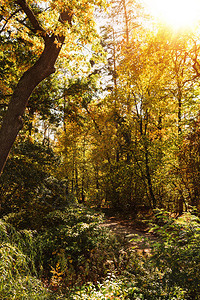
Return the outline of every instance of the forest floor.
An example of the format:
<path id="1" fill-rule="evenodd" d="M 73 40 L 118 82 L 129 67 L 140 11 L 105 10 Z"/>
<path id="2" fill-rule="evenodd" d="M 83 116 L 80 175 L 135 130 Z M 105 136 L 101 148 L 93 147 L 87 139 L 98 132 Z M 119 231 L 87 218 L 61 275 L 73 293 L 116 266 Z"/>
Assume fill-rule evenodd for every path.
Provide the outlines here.
<path id="1" fill-rule="evenodd" d="M 139 254 L 148 255 L 150 255 L 151 251 L 150 242 L 157 240 L 156 239 L 156 238 L 153 234 L 149 232 L 149 228 L 139 223 L 138 224 L 130 219 L 126 219 L 118 217 L 109 217 L 107 216 L 101 226 L 105 227 L 112 231 L 112 232 L 117 235 L 121 237 L 119 238 L 124 238 L 127 243 L 128 247 L 128 248 L 132 248 L 136 250 Z"/>

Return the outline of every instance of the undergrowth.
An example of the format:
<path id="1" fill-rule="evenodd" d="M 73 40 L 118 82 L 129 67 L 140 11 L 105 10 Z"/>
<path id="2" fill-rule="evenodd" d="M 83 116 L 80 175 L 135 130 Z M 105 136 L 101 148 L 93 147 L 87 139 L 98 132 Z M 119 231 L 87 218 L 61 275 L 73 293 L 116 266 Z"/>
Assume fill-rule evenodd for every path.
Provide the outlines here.
<path id="1" fill-rule="evenodd" d="M 100 299 L 104 300 L 115 299 L 131 299 L 151 300 L 162 299 L 176 299 L 195 300 L 200 299 L 200 220 L 195 216 L 189 213 L 185 214 L 180 218 L 176 219 L 171 218 L 167 212 L 159 211 L 155 213 L 154 223 L 151 230 L 156 235 L 156 241 L 151 244 L 151 256 L 141 256 L 133 249 L 128 248 L 125 241 L 116 237 L 101 226 L 102 216 L 82 207 L 57 211 L 49 213 L 42 221 L 40 230 L 16 230 L 9 222 L 9 216 L 0 221 L 0 299 L 42 299 L 73 300 Z"/>
<path id="2" fill-rule="evenodd" d="M 47 289 L 45 289 L 41 281 L 36 277 L 33 258 L 35 254 L 30 252 L 30 257 L 26 253 L 33 247 L 32 238 L 32 232 L 17 232 L 12 226 L 1 220 L 0 221 L 0 242 L 1 240 L 0 249 L 0 299 L 31 299 L 50 299 L 50 295 Z"/>

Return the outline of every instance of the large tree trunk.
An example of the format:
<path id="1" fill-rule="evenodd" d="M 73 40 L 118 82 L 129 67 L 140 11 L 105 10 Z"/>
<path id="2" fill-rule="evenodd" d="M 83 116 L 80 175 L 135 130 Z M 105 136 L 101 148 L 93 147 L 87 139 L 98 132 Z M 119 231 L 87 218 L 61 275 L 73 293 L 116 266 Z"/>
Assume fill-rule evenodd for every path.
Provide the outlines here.
<path id="1" fill-rule="evenodd" d="M 30 30 L 34 33 L 40 33 L 40 35 L 44 41 L 44 49 L 40 57 L 36 63 L 28 70 L 24 74 L 19 81 L 9 104 L 7 112 L 3 120 L 2 126 L 0 130 L 0 175 L 1 175 L 10 151 L 13 144 L 16 138 L 18 133 L 23 126 L 23 116 L 28 103 L 28 99 L 37 85 L 55 71 L 54 66 L 59 54 L 65 39 L 65 36 L 57 36 L 53 33 L 51 37 L 48 34 L 40 24 L 30 6 L 28 5 L 26 0 L 15 0 L 15 2 L 26 15 L 31 24 Z M 65 11 L 61 12 L 59 19 L 59 21 L 63 24 L 67 22 L 70 26 L 72 25 L 71 20 L 72 22 L 73 13 L 71 10 L 65 7 Z"/>
<path id="2" fill-rule="evenodd" d="M 64 41 L 64 37 L 59 38 L 60 45 L 59 47 L 55 37 L 54 35 L 51 37 L 45 37 L 45 46 L 42 54 L 38 61 L 28 70 L 24 74 L 19 81 L 9 104 L 7 112 L 3 120 L 2 126 L 0 132 L 0 175 L 2 172 L 4 167 L 10 151 L 19 131 L 23 128 L 23 115 L 27 106 L 29 98 L 36 86 L 43 80 L 55 71 L 54 65 L 61 49 L 62 45 Z"/>

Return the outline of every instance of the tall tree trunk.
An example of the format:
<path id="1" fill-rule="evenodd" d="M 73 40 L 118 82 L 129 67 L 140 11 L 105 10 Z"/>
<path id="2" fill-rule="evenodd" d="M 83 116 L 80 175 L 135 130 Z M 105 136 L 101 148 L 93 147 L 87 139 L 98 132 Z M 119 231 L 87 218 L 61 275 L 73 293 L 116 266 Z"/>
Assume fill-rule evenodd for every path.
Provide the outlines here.
<path id="1" fill-rule="evenodd" d="M 85 180 L 84 173 L 82 174 L 81 185 L 81 198 L 80 202 L 83 203 L 85 202 L 85 190 L 84 192 Z"/>
<path id="2" fill-rule="evenodd" d="M 182 123 L 181 125 L 182 117 L 182 94 L 181 87 L 179 81 L 177 82 L 178 90 L 178 136 L 179 150 L 180 152 L 180 147 L 182 132 Z M 178 200 L 177 207 L 178 215 L 181 216 L 183 212 L 184 208 L 184 197 L 181 190 L 181 192 Z M 181 158 L 182 157 L 178 156 L 178 162 L 180 171 L 182 167 L 182 165 Z"/>
<path id="3" fill-rule="evenodd" d="M 79 198 L 79 187 L 78 176 L 78 172 L 77 165 L 75 165 L 75 188 L 76 198 L 79 200 L 77 201 L 81 200 Z"/>
<path id="4" fill-rule="evenodd" d="M 151 201 L 150 206 L 151 207 L 155 208 L 156 206 L 156 201 L 153 190 L 151 177 L 149 163 L 149 154 L 147 145 L 145 143 L 145 161 L 146 175 L 148 188 Z"/>
<path id="5" fill-rule="evenodd" d="M 23 116 L 28 103 L 28 99 L 37 85 L 43 80 L 51 74 L 55 72 L 54 64 L 58 56 L 61 49 L 55 42 L 55 36 L 49 37 L 51 38 L 46 39 L 44 51 L 38 61 L 28 70 L 24 74 L 21 78 L 14 92 L 10 102 L 8 108 L 7 112 L 3 120 L 2 126 L 0 132 L 0 173 L 2 172 L 12 146 L 17 136 L 18 132 L 22 129 L 23 125 Z M 62 42 L 65 40 L 62 38 Z"/>
<path id="6" fill-rule="evenodd" d="M 140 122 L 140 132 L 142 139 L 143 137 L 144 146 L 145 164 L 145 168 L 147 183 L 148 190 L 150 197 L 149 202 L 149 206 L 155 208 L 156 206 L 156 199 L 153 190 L 152 180 L 151 176 L 149 158 L 149 153 L 147 135 L 148 119 L 149 117 L 147 109 L 145 113 L 144 124 L 144 130 L 143 127 L 143 121 L 141 117 Z"/>
<path id="7" fill-rule="evenodd" d="M 182 119 L 182 94 L 180 84 L 178 84 L 178 132 L 179 138 L 182 133 L 182 127 L 181 123 Z"/>
<path id="8" fill-rule="evenodd" d="M 129 42 L 129 27 L 128 16 L 127 9 L 126 0 L 122 0 L 122 3 L 124 11 L 125 27 L 126 43 L 128 46 Z"/>
<path id="9" fill-rule="evenodd" d="M 23 127 L 23 116 L 28 103 L 29 98 L 37 85 L 51 74 L 55 72 L 55 68 L 54 66 L 59 54 L 65 39 L 65 36 L 57 36 L 53 34 L 50 37 L 41 26 L 38 21 L 32 10 L 28 5 L 26 0 L 15 0 L 16 4 L 20 6 L 20 8 L 26 15 L 32 26 L 33 33 L 39 32 L 44 41 L 44 49 L 40 57 L 36 63 L 29 69 L 25 72 L 19 81 L 14 92 L 10 102 L 8 108 L 7 112 L 3 120 L 2 126 L 0 130 L 0 176 L 2 172 L 8 157 L 9 153 L 18 133 Z M 62 23 L 68 22 L 71 26 L 72 13 L 67 9 L 66 11 L 61 13 L 59 20 Z"/>

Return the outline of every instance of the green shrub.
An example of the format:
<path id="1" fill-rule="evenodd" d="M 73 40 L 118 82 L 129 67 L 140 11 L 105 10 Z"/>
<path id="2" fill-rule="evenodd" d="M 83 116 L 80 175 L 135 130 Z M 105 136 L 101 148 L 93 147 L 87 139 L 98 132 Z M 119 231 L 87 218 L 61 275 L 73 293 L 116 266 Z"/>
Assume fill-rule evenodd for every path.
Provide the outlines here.
<path id="1" fill-rule="evenodd" d="M 153 244 L 151 261 L 154 267 L 159 269 L 162 274 L 162 280 L 164 285 L 169 289 L 175 285 L 176 285 L 187 291 L 187 295 L 185 299 L 200 299 L 200 233 L 200 219 L 190 213 L 186 213 L 177 219 L 171 218 L 168 213 L 161 210 L 156 213 L 156 224 L 152 229 L 158 236 L 157 242 Z"/>
<path id="2" fill-rule="evenodd" d="M 83 207 L 75 207 L 64 211 L 58 210 L 50 213 L 42 219 L 39 232 L 27 230 L 18 231 L 4 221 L 0 220 L 0 299 L 41 299 L 78 300 L 93 299 L 156 300 L 191 300 L 199 299 L 200 289 L 199 276 L 200 248 L 200 222 L 198 218 L 188 213 L 177 219 L 173 219 L 165 211 L 157 211 L 155 218 L 155 224 L 152 229 L 156 236 L 156 240 L 152 245 L 152 251 L 150 256 L 141 256 L 133 249 L 128 248 L 124 240 L 116 237 L 101 226 L 102 216 L 95 213 Z M 49 290 L 44 286 L 39 278 L 38 273 Z"/>
<path id="3" fill-rule="evenodd" d="M 0 299 L 18 299 L 16 300 L 25 299 L 50 299 L 50 294 L 44 287 L 41 281 L 36 278 L 33 274 L 35 272 L 34 267 L 34 263 L 31 257 L 22 252 L 22 249 L 26 249 L 27 252 L 29 252 L 31 243 L 27 240 L 28 233 L 24 233 L 24 236 L 16 231 L 13 227 L 0 220 Z"/>
<path id="4" fill-rule="evenodd" d="M 95 285 L 93 284 L 84 285 L 78 290 L 73 291 L 69 297 L 69 300 L 88 300 L 86 299 L 94 300 L 99 299 L 104 300 L 109 299 L 113 299 L 117 300 L 121 299 L 125 299 L 128 294 L 129 294 L 130 289 L 135 289 L 135 296 L 137 292 L 137 287 L 135 287 L 134 283 L 125 285 L 123 280 L 122 280 L 118 278 L 114 275 L 113 274 L 108 276 L 106 280 L 102 283 L 99 283 Z"/>
<path id="5" fill-rule="evenodd" d="M 5 171 L 0 178 L 0 195 L 1 203 L 0 218 L 6 217 L 8 222 L 12 224 L 19 230 L 24 229 L 40 230 L 42 219 L 53 210 L 62 209 L 69 204 L 66 197 L 66 189 L 67 185 L 66 181 L 56 178 L 56 170 L 60 164 L 59 159 L 50 147 L 48 147 L 38 142 L 32 141 L 28 138 L 16 144 L 13 148 L 6 164 Z"/>
<path id="6" fill-rule="evenodd" d="M 164 299 L 171 300 L 181 300 L 185 299 L 184 296 L 184 292 L 180 288 L 176 287 L 168 294 L 164 289 L 158 288 L 158 282 L 152 282 L 150 285 L 149 276 L 148 276 L 143 283 L 137 281 L 137 278 L 119 277 L 120 276 L 111 275 L 104 281 L 95 285 L 93 284 L 84 285 L 80 288 L 73 291 L 68 297 L 62 299 L 77 300 L 88 300 L 86 299 L 95 300 L 130 300 L 157 300 L 155 299 L 164 300 Z"/>
<path id="7" fill-rule="evenodd" d="M 89 281 L 96 282 L 107 276 L 107 274 L 110 270 L 114 270 L 120 259 L 120 250 L 122 246 L 115 236 L 109 233 L 99 225 L 102 220 L 102 217 L 83 208 L 77 208 L 69 209 L 63 212 L 57 211 L 50 213 L 44 220 L 43 227 L 43 231 L 38 235 L 36 244 L 41 254 L 40 261 L 36 262 L 45 272 L 44 276 L 49 279 L 50 278 L 50 284 L 58 288 L 62 286 L 67 287 L 84 284 Z"/>

